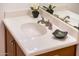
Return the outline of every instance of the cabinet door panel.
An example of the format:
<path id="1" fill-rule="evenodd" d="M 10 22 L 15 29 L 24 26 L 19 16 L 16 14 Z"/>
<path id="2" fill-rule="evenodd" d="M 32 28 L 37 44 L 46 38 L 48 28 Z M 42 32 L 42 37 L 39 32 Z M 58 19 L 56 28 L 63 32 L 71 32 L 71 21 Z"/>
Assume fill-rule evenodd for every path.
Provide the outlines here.
<path id="1" fill-rule="evenodd" d="M 9 29 L 5 28 L 5 46 L 6 50 L 5 48 L 5 53 L 8 53 L 5 55 L 10 56 L 24 56 L 24 53 L 23 52 L 15 41 L 15 40 L 8 30 Z"/>
<path id="2" fill-rule="evenodd" d="M 10 56 L 14 56 L 15 54 L 15 46 L 13 37 L 11 35 L 7 29 L 6 34 L 7 37 L 6 38 L 7 43 L 6 41 L 7 47 L 7 55 Z"/>
<path id="3" fill-rule="evenodd" d="M 16 46 L 17 56 L 24 56 L 24 54 L 20 47 L 19 47 L 17 43 Z"/>

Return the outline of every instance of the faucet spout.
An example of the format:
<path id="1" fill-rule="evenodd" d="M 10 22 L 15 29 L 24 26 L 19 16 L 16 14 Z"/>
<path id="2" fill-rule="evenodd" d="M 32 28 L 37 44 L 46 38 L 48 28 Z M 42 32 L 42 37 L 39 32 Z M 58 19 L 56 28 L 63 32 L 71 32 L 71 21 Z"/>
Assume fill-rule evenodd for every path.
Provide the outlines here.
<path id="1" fill-rule="evenodd" d="M 40 21 L 43 25 L 45 22 L 43 16 L 42 18 L 41 16 L 42 20 L 40 20 L 37 22 L 39 25 Z"/>
<path id="2" fill-rule="evenodd" d="M 70 16 L 66 16 L 65 18 L 64 16 L 64 21 L 66 18 L 70 19 Z"/>

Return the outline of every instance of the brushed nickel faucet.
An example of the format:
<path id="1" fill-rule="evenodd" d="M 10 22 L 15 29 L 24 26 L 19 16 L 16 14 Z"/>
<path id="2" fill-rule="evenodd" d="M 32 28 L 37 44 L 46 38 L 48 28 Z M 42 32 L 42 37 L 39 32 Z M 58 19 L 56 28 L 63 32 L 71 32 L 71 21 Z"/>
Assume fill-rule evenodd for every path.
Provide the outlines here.
<path id="1" fill-rule="evenodd" d="M 41 15 L 42 20 L 40 20 L 37 22 L 39 25 L 40 21 L 43 25 L 45 22 L 45 21 L 43 17 Z"/>
<path id="2" fill-rule="evenodd" d="M 66 20 L 66 18 L 70 19 L 70 16 L 65 16 L 63 20 L 64 22 L 68 23 L 70 21 Z"/>
<path id="3" fill-rule="evenodd" d="M 65 16 L 64 19 L 65 21 L 66 18 L 70 19 L 70 16 Z"/>
<path id="4" fill-rule="evenodd" d="M 70 16 L 65 16 L 64 18 L 60 18 L 59 15 L 55 14 L 53 15 L 58 18 L 67 23 L 70 21 L 68 20 L 66 20 L 66 18 L 70 19 Z"/>
<path id="5" fill-rule="evenodd" d="M 45 24 L 45 26 L 47 26 L 49 30 L 52 30 L 52 24 L 48 21 L 50 20 L 46 21 L 45 22 L 44 17 L 40 17 L 43 19 L 41 20 L 40 20 L 36 23 L 40 24 L 38 23 Z"/>

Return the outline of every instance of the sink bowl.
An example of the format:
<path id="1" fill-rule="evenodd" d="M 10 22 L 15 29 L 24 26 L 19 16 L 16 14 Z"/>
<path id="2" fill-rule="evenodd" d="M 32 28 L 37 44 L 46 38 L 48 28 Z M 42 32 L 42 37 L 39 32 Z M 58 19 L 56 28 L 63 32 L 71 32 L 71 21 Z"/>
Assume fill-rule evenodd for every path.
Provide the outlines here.
<path id="1" fill-rule="evenodd" d="M 45 27 L 39 24 L 35 23 L 25 23 L 27 24 L 23 24 L 21 28 L 22 28 L 22 30 L 25 34 L 26 36 L 31 37 L 36 37 L 41 36 L 45 34 L 46 34 L 47 31 Z"/>

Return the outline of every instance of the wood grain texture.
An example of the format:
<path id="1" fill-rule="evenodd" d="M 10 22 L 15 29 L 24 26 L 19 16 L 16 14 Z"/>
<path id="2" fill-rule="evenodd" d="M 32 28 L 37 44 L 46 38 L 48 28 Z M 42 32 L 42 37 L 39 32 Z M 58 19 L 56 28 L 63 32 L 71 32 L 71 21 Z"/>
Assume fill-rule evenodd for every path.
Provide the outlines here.
<path id="1" fill-rule="evenodd" d="M 5 46 L 6 50 L 5 48 L 5 53 L 7 53 L 6 56 L 24 56 L 24 54 L 20 47 L 19 46 L 16 42 L 15 40 L 6 27 L 5 28 L 5 37 L 6 35 L 5 42 Z"/>
<path id="2" fill-rule="evenodd" d="M 41 56 L 56 56 L 54 55 L 61 56 L 75 56 L 76 54 L 76 45 L 75 45 L 73 46 L 72 46 L 61 49 L 49 52 L 42 54 L 38 55 Z"/>

